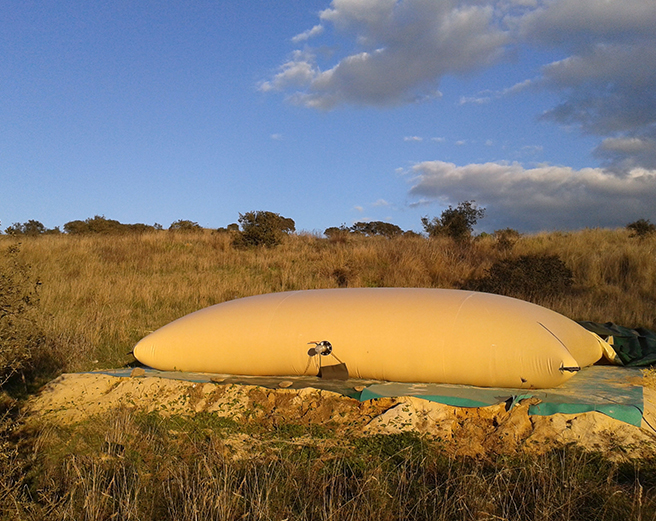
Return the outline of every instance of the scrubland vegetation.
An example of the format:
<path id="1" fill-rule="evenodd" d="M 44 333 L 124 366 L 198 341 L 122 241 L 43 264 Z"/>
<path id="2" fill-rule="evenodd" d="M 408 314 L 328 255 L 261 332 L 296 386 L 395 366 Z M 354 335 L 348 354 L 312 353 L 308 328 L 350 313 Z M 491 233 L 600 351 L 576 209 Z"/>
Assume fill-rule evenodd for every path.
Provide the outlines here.
<path id="1" fill-rule="evenodd" d="M 436 233 L 430 238 L 395 231 L 389 235 L 334 228 L 328 239 L 304 233 L 279 235 L 273 247 L 251 246 L 234 227 L 217 231 L 199 230 L 189 221 L 180 221 L 177 231 L 151 229 L 125 234 L 44 233 L 0 236 L 2 315 L 0 329 L 3 392 L 0 405 L 0 519 L 547 519 L 656 519 L 656 461 L 619 464 L 571 448 L 541 456 L 493 457 L 483 460 L 462 459 L 445 453 L 436 441 L 405 435 L 334 440 L 329 425 L 310 428 L 296 425 L 293 418 L 274 431 L 205 416 L 177 419 L 119 409 L 114 416 L 64 428 L 22 425 L 20 401 L 58 373 L 124 366 L 135 361 L 128 352 L 143 335 L 189 312 L 231 299 L 269 292 L 319 288 L 387 286 L 482 289 L 527 299 L 555 310 L 575 320 L 610 321 L 626 326 L 656 329 L 656 236 L 633 229 L 592 229 L 521 236 L 510 229 L 464 241 L 446 233 Z M 235 461 L 224 439 L 233 434 L 263 438 L 271 449 Z M 105 432 L 120 432 L 122 442 L 108 445 Z M 257 215 L 245 215 L 246 222 L 256 222 Z M 434 220 L 427 223 L 439 230 L 442 223 Z M 293 221 L 282 223 L 293 231 Z"/>

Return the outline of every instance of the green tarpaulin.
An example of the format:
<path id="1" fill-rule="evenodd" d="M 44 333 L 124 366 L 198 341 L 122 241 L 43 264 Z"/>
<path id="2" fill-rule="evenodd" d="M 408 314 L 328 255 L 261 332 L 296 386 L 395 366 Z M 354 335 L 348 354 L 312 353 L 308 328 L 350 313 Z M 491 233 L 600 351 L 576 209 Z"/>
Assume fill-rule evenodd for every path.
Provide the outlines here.
<path id="1" fill-rule="evenodd" d="M 316 377 L 264 377 L 215 375 L 200 373 L 167 372 L 145 369 L 145 375 L 196 382 L 209 382 L 219 380 L 223 384 L 256 385 L 272 389 L 279 388 L 280 382 L 287 380 L 290 389 L 313 388 L 328 390 L 363 401 L 383 397 L 412 396 L 448 405 L 462 407 L 482 407 L 506 402 L 510 407 L 524 398 L 538 398 L 540 403 L 529 408 L 529 415 L 550 415 L 558 413 L 571 414 L 596 411 L 633 425 L 640 426 L 643 412 L 643 398 L 640 369 L 613 366 L 593 366 L 581 370 L 576 376 L 557 388 L 535 390 L 525 389 L 485 388 L 457 385 L 400 383 L 350 379 L 346 381 L 326 380 Z M 130 376 L 131 368 L 99 371 L 104 374 L 121 377 Z"/>
<path id="2" fill-rule="evenodd" d="M 640 370 L 613 366 L 592 366 L 581 370 L 578 374 L 557 388 L 534 390 L 527 389 L 483 388 L 455 385 L 429 384 L 378 383 L 367 387 L 361 394 L 360 400 L 397 396 L 413 396 L 431 401 L 459 407 L 483 407 L 505 402 L 511 407 L 520 400 L 527 398 L 536 398 L 540 400 L 539 404 L 530 406 L 528 413 L 533 415 L 572 414 L 595 411 L 636 426 L 640 426 L 644 409 Z"/>
<path id="3" fill-rule="evenodd" d="M 579 322 L 583 327 L 605 339 L 612 337 L 612 345 L 623 365 L 630 367 L 642 367 L 651 365 L 656 363 L 656 335 L 653 331 L 643 328 L 632 329 L 620 326 L 610 322 L 603 324 L 586 321 Z"/>

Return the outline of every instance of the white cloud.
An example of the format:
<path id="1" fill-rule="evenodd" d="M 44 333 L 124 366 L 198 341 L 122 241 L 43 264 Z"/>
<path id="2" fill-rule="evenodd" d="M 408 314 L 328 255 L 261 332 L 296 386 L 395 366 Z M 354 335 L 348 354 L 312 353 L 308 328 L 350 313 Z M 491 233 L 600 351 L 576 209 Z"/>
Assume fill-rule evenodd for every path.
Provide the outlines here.
<path id="1" fill-rule="evenodd" d="M 462 146 L 466 144 L 468 142 L 465 140 L 459 140 L 455 142 L 455 145 L 460 146 Z"/>
<path id="2" fill-rule="evenodd" d="M 611 226 L 622 226 L 636 218 L 656 218 L 656 206 L 652 203 L 656 197 L 656 171 L 636 168 L 628 176 L 619 176 L 599 168 L 585 168 L 580 170 L 559 166 L 544 166 L 528 169 L 519 164 L 489 163 L 460 166 L 440 161 L 430 161 L 416 164 L 412 169 L 410 196 L 425 205 L 427 201 L 439 201 L 450 204 L 473 199 L 480 205 L 487 207 L 487 218 L 479 224 L 497 229 L 509 226 L 526 231 L 534 231 L 544 229 L 575 229 L 583 227 Z"/>
<path id="3" fill-rule="evenodd" d="M 445 142 L 445 138 L 443 137 L 433 137 L 432 139 L 431 137 L 431 141 L 439 143 Z"/>
<path id="4" fill-rule="evenodd" d="M 552 0 L 541 2 L 539 8 L 524 15 L 518 23 L 520 39 L 571 52 L 567 58 L 544 65 L 540 85 L 560 93 L 564 97 L 560 103 L 544 113 L 543 118 L 568 126 L 578 127 L 584 132 L 606 137 L 594 154 L 606 159 L 609 167 L 626 172 L 635 167 L 655 168 L 656 154 L 641 149 L 631 152 L 625 146 L 621 151 L 613 149 L 613 144 L 636 138 L 648 140 L 654 138 L 656 123 L 656 3 L 650 0 Z"/>
<path id="5" fill-rule="evenodd" d="M 653 38 L 656 25 L 656 10 L 651 0 L 540 0 L 538 9 L 533 10 L 522 17 L 520 24 L 520 35 L 525 39 L 560 45 L 564 42 L 580 43 L 585 45 L 589 42 L 601 39 L 621 40 L 644 37 Z"/>
<path id="6" fill-rule="evenodd" d="M 293 37 L 291 40 L 294 43 L 298 43 L 306 41 L 311 38 L 319 35 L 323 33 L 324 29 L 322 25 L 318 24 L 310 29 L 303 32 Z"/>
<path id="7" fill-rule="evenodd" d="M 329 8 L 320 13 L 322 24 L 330 24 L 355 43 L 355 49 L 331 67 L 321 70 L 314 65 L 314 57 L 294 57 L 282 67 L 272 80 L 262 83 L 260 89 L 286 91 L 292 87 L 298 89 L 288 97 L 292 101 L 311 108 L 328 109 L 344 103 L 384 106 L 417 101 L 440 94 L 434 89 L 444 75 L 466 73 L 497 60 L 509 38 L 495 23 L 494 8 L 476 0 L 445 0 L 438 2 L 422 0 L 333 0 Z"/>
<path id="8" fill-rule="evenodd" d="M 376 202 L 372 203 L 372 206 L 375 207 L 385 207 L 390 206 L 390 203 L 387 201 L 383 199 L 378 199 Z"/>
<path id="9" fill-rule="evenodd" d="M 264 92 L 285 90 L 289 88 L 296 88 L 305 85 L 313 79 L 317 74 L 317 70 L 314 61 L 314 57 L 311 53 L 299 51 L 295 51 L 292 56 L 291 60 L 285 63 L 279 68 L 279 72 L 269 81 L 264 81 L 259 84 L 259 89 Z"/>
<path id="10" fill-rule="evenodd" d="M 474 104 L 485 104 L 489 103 L 493 98 L 489 96 L 484 96 L 478 95 L 480 96 L 467 97 L 461 96 L 459 100 L 459 104 L 461 105 L 473 103 Z"/>
<path id="11" fill-rule="evenodd" d="M 437 89 L 443 77 L 480 71 L 494 63 L 511 47 L 519 51 L 526 45 L 567 56 L 529 73 L 539 75 L 499 90 L 485 90 L 473 95 L 462 94 L 460 104 L 482 104 L 527 90 L 549 89 L 561 96 L 560 101 L 541 115 L 542 119 L 606 139 L 652 139 L 656 122 L 656 5 L 652 0 L 333 0 L 320 15 L 320 23 L 295 37 L 293 42 L 301 44 L 330 25 L 339 36 L 341 55 L 327 57 L 310 48 L 295 51 L 270 79 L 259 84 L 260 90 L 284 92 L 292 103 L 311 108 L 329 110 L 343 104 L 386 106 L 422 102 L 441 95 Z M 594 152 L 616 170 L 652 166 L 653 154 L 611 151 L 606 140 Z"/>
<path id="12" fill-rule="evenodd" d="M 365 210 L 364 209 L 362 206 L 358 205 L 357 205 L 353 207 L 355 208 L 354 209 L 359 212 L 361 213 Z"/>
<path id="13" fill-rule="evenodd" d="M 513 85 L 510 87 L 497 91 L 493 91 L 487 90 L 479 92 L 477 95 L 468 97 L 466 96 L 461 96 L 459 102 L 460 105 L 472 103 L 477 104 L 485 104 L 497 99 L 499 99 L 503 97 L 521 92 L 535 85 L 535 80 L 527 79 Z"/>
<path id="14" fill-rule="evenodd" d="M 594 151 L 594 155 L 603 159 L 607 167 L 612 170 L 619 172 L 627 172 L 636 167 L 640 166 L 650 169 L 656 170 L 656 127 L 643 132 L 636 132 L 626 133 L 621 137 L 612 137 L 604 139 L 601 143 Z"/>
<path id="15" fill-rule="evenodd" d="M 419 142 L 423 141 L 423 138 L 418 136 L 406 136 L 405 138 L 404 136 L 404 141 L 409 142 Z"/>
<path id="16" fill-rule="evenodd" d="M 279 141 L 283 140 L 283 135 L 278 133 L 273 133 L 275 134 L 271 134 L 270 137 L 273 140 Z"/>

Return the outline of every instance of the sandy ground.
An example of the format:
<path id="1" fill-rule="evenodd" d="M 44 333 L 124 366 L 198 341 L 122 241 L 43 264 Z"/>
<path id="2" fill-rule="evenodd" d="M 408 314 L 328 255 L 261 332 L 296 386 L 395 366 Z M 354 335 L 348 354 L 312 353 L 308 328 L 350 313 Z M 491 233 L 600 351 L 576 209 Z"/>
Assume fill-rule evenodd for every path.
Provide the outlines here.
<path id="1" fill-rule="evenodd" d="M 527 399 L 507 412 L 504 404 L 479 408 L 461 408 L 444 405 L 412 397 L 384 398 L 362 402 L 329 391 L 313 389 L 269 389 L 257 386 L 214 383 L 196 383 L 153 377 L 119 377 L 84 373 L 63 375 L 50 383 L 28 403 L 27 414 L 31 419 L 59 424 L 72 424 L 105 414 L 122 406 L 165 415 L 187 415 L 199 412 L 207 412 L 245 422 L 256 421 L 273 426 L 286 422 L 329 425 L 338 434 L 370 435 L 384 433 L 416 432 L 442 441 L 449 450 L 462 455 L 483 455 L 487 453 L 544 452 L 554 447 L 575 444 L 587 450 L 601 452 L 610 457 L 630 458 L 656 455 L 656 391 L 644 387 L 645 414 L 641 429 L 595 412 L 569 415 L 529 416 Z"/>

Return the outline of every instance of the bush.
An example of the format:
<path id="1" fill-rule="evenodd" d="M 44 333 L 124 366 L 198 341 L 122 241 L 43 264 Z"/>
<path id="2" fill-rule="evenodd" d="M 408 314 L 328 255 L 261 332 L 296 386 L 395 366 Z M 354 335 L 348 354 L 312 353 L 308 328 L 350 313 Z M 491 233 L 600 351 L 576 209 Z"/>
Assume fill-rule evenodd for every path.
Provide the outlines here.
<path id="1" fill-rule="evenodd" d="M 45 234 L 60 233 L 59 228 L 48 229 L 40 222 L 36 220 L 30 220 L 24 223 L 14 223 L 4 230 L 6 234 L 16 236 L 37 236 Z"/>
<path id="2" fill-rule="evenodd" d="M 292 219 L 283 217 L 279 214 L 267 211 L 252 211 L 245 214 L 239 214 L 239 222 L 242 230 L 238 233 L 233 241 L 234 247 L 247 247 L 260 246 L 273 247 L 281 243 L 284 237 L 290 233 L 295 231 L 295 223 Z"/>
<path id="3" fill-rule="evenodd" d="M 18 261 L 19 245 L 12 245 L 0 256 L 0 387 L 15 374 L 25 368 L 31 357 L 32 351 L 40 341 L 40 337 L 32 320 L 32 309 L 38 303 L 37 288 L 39 282 L 32 279 L 29 272 L 29 267 Z"/>
<path id="4" fill-rule="evenodd" d="M 518 258 L 500 260 L 494 263 L 483 278 L 469 280 L 463 285 L 463 289 L 499 294 L 532 301 L 554 296 L 569 292 L 573 283 L 573 273 L 557 255 L 525 255 Z"/>
<path id="5" fill-rule="evenodd" d="M 193 233 L 202 232 L 203 228 L 196 222 L 188 220 L 178 220 L 173 222 L 168 229 L 170 232 Z"/>
<path id="6" fill-rule="evenodd" d="M 396 236 L 401 235 L 404 231 L 398 226 L 390 223 L 378 221 L 372 221 L 368 222 L 357 222 L 349 229 L 354 233 L 364 234 L 366 236 L 382 236 L 390 238 Z"/>
<path id="7" fill-rule="evenodd" d="M 223 234 L 228 233 L 234 233 L 239 232 L 239 225 L 236 223 L 232 223 L 228 225 L 226 226 L 228 227 L 219 227 L 215 232 Z"/>
<path id="8" fill-rule="evenodd" d="M 645 238 L 652 235 L 656 232 L 656 226 L 648 220 L 640 219 L 628 224 L 625 228 L 631 232 L 630 236 L 632 237 Z"/>
<path id="9" fill-rule="evenodd" d="M 431 220 L 426 216 L 421 218 L 422 224 L 426 233 L 431 237 L 444 236 L 448 236 L 457 241 L 463 241 L 468 240 L 471 236 L 472 231 L 478 220 L 484 217 L 485 209 L 476 207 L 474 200 L 461 202 L 455 209 L 450 205 L 448 209 L 444 210 L 439 218 L 435 217 Z"/>
<path id="10" fill-rule="evenodd" d="M 64 230 L 67 234 L 74 235 L 96 234 L 109 235 L 119 235 L 133 233 L 144 233 L 154 231 L 155 227 L 141 223 L 133 224 L 123 224 L 116 220 L 111 219 L 107 219 L 103 216 L 96 215 L 83 221 L 79 220 L 70 221 L 64 224 Z"/>
<path id="11" fill-rule="evenodd" d="M 497 248 L 502 251 L 508 251 L 512 249 L 520 237 L 520 233 L 518 231 L 511 228 L 508 228 L 500 230 L 496 230 L 493 235 L 496 241 Z"/>

